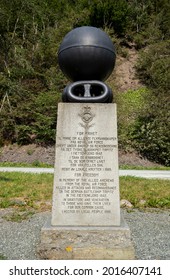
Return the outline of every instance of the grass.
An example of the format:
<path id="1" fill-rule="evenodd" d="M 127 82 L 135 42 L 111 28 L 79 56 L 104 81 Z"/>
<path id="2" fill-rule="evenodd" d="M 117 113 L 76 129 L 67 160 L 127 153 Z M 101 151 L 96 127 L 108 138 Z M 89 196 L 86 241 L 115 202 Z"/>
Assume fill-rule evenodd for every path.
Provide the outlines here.
<path id="1" fill-rule="evenodd" d="M 30 218 L 34 213 L 39 212 L 46 210 L 51 210 L 51 203 L 52 199 L 53 179 L 53 174 L 32 174 L 12 172 L 10 173 L 5 173 L 1 172 L 0 175 L 0 208 L 13 208 L 14 212 L 9 216 L 7 214 L 6 219 L 19 222 L 24 219 Z M 120 193 L 121 199 L 125 199 L 131 202 L 135 208 L 142 208 L 146 207 L 155 208 L 170 209 L 170 180 L 146 179 L 139 178 L 127 176 L 120 178 Z M 141 205 L 141 201 L 145 201 L 145 203 Z"/>
<path id="2" fill-rule="evenodd" d="M 130 201 L 135 208 L 149 207 L 158 208 L 170 209 L 170 181 L 168 180 L 154 179 L 146 179 L 127 176 L 128 177 L 121 177 L 120 180 L 120 192 L 121 198 Z M 141 200 L 145 201 L 144 205 L 142 204 L 141 206 Z"/>
<path id="3" fill-rule="evenodd" d="M 159 171 L 163 170 L 168 171 L 170 170 L 170 167 L 162 166 L 154 166 L 148 167 L 144 166 L 128 165 L 120 165 L 119 167 L 120 169 L 129 170 L 161 170 Z"/>
<path id="4" fill-rule="evenodd" d="M 0 254 L 0 260 L 6 260 L 7 259 L 4 255 Z"/>
<path id="5" fill-rule="evenodd" d="M 6 162 L 0 162 L 0 167 L 32 167 L 52 168 L 55 166 L 53 165 L 52 165 L 44 163 L 37 161 L 33 161 L 35 162 L 28 164 L 30 163 L 22 163 Z M 170 170 L 170 167 L 162 166 L 145 167 L 145 166 L 128 165 L 120 165 L 119 168 L 122 169 L 142 170 Z"/>
<path id="6" fill-rule="evenodd" d="M 53 174 L 29 174 L 13 172 L 9 173 L 5 173 L 1 172 L 0 175 L 0 208 L 7 208 L 11 207 L 15 210 L 13 213 L 5 217 L 7 220 L 16 221 L 18 222 L 29 217 L 36 212 L 47 210 L 51 209 L 51 205 L 46 202 L 51 201 L 52 196 Z"/>
<path id="7" fill-rule="evenodd" d="M 5 202 L 5 200 L 14 199 L 20 199 L 24 201 L 27 205 L 32 205 L 32 203 L 36 201 L 36 200 L 41 201 L 47 200 L 51 198 L 52 191 L 52 187 L 53 175 L 51 174 L 35 174 L 19 173 L 15 172 L 7 173 L 4 172 L 0 173 L 0 196 Z"/>
<path id="8" fill-rule="evenodd" d="M 37 160 L 33 161 L 35 162 L 28 164 L 30 163 L 23 163 L 7 162 L 0 162 L 0 167 L 44 167 L 44 168 L 48 167 L 50 168 L 55 166 L 49 164 L 43 163 Z"/>

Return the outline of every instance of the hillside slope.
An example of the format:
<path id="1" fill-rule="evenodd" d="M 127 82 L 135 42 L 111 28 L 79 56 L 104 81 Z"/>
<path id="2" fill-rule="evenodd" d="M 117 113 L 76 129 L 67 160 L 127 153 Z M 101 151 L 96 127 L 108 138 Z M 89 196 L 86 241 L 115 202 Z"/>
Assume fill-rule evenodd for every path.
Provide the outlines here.
<path id="1" fill-rule="evenodd" d="M 135 90 L 142 86 L 141 82 L 139 80 L 136 76 L 135 64 L 136 64 L 138 57 L 138 53 L 135 48 L 131 48 L 133 49 L 126 49 L 127 55 L 126 57 L 118 56 L 117 57 L 116 65 L 115 70 L 115 81 L 118 92 L 122 92 L 132 89 L 130 90 Z"/>

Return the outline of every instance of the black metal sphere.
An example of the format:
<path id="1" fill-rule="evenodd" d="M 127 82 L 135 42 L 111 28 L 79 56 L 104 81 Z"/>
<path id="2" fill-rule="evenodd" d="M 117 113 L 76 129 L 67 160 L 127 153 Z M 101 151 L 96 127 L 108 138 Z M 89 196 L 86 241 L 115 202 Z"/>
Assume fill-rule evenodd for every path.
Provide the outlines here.
<path id="1" fill-rule="evenodd" d="M 58 60 L 60 67 L 63 72 L 69 79 L 73 81 L 88 80 L 99 80 L 103 81 L 107 79 L 110 75 L 114 67 L 116 57 L 114 45 L 108 35 L 103 31 L 97 28 L 89 26 L 85 26 L 76 28 L 66 34 L 60 46 L 58 54 Z"/>

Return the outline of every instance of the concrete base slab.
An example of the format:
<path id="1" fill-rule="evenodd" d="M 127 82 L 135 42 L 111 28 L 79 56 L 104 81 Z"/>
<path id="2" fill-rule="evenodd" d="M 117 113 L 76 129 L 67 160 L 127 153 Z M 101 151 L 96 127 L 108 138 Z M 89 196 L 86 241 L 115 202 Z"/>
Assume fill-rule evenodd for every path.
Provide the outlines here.
<path id="1" fill-rule="evenodd" d="M 45 224 L 41 231 L 41 239 L 37 249 L 37 253 L 40 259 L 44 259 L 73 260 L 118 260 L 135 259 L 135 253 L 131 237 L 130 230 L 122 217 L 120 226 L 110 227 L 59 227 L 51 226 L 50 220 Z"/>

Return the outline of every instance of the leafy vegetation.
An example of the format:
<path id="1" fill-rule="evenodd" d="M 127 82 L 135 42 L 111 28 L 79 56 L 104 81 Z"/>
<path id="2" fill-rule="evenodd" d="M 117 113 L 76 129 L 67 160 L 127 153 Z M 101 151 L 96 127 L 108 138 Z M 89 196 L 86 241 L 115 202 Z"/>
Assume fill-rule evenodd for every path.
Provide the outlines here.
<path id="1" fill-rule="evenodd" d="M 0 145 L 11 143 L 27 144 L 32 143 L 49 145 L 54 144 L 57 112 L 57 103 L 61 101 L 61 93 L 68 82 L 59 69 L 57 59 L 57 52 L 61 41 L 67 32 L 76 27 L 84 25 L 92 25 L 104 29 L 110 36 L 117 47 L 118 53 L 127 55 L 126 48 L 133 46 L 142 51 L 137 67 L 138 76 L 146 87 L 145 90 L 148 94 L 144 100 L 145 110 L 138 111 L 142 88 L 136 93 L 128 92 L 117 98 L 121 108 L 127 108 L 128 120 L 126 121 L 119 114 L 119 142 L 122 149 L 136 149 L 147 158 L 168 166 L 170 157 L 169 136 L 169 103 L 170 99 L 169 90 L 170 61 L 169 57 L 170 23 L 170 2 L 166 0 L 143 0 L 139 1 L 133 0 L 103 0 L 99 1 L 79 0 L 40 0 L 5 0 L 0 0 Z"/>
<path id="2" fill-rule="evenodd" d="M 131 135 L 139 115 L 143 114 L 144 108 L 145 108 L 145 104 L 146 96 L 147 98 L 149 92 L 147 88 L 140 88 L 137 90 L 129 90 L 121 94 L 117 94 L 116 97 L 116 102 L 118 106 L 118 124 L 119 124 L 118 128 L 119 146 L 122 150 L 126 151 L 130 151 L 131 150 L 133 146 L 133 142 L 131 138 Z"/>
<path id="3" fill-rule="evenodd" d="M 137 66 L 138 74 L 143 81 L 147 84 L 150 89 L 150 93 L 147 97 L 147 109 L 144 113 L 139 116 L 137 121 L 133 129 L 132 137 L 134 141 L 135 147 L 141 154 L 153 161 L 158 162 L 165 165 L 170 166 L 170 98 L 170 51 L 169 47 L 170 41 L 166 41 L 152 45 L 148 50 L 142 53 L 139 61 Z"/>

